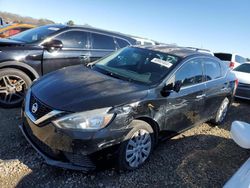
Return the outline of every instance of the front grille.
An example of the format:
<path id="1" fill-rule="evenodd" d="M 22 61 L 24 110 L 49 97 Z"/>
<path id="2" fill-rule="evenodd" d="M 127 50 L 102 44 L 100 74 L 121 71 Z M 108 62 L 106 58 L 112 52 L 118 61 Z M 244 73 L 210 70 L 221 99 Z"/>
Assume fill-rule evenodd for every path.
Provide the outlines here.
<path id="1" fill-rule="evenodd" d="M 250 94 L 249 90 L 245 90 L 240 88 L 237 88 L 236 92 L 236 96 L 241 97 L 247 98 L 250 99 Z"/>
<path id="2" fill-rule="evenodd" d="M 34 117 L 36 119 L 38 119 L 42 117 L 52 111 L 52 109 L 41 102 L 37 99 L 35 98 L 33 94 L 31 94 L 30 101 L 29 109 L 31 113 Z M 37 110 L 36 112 L 32 112 L 32 107 L 36 102 L 37 104 Z"/>
<path id="3" fill-rule="evenodd" d="M 250 84 L 240 83 L 239 82 L 238 87 L 249 88 L 250 88 Z"/>
<path id="4" fill-rule="evenodd" d="M 57 159 L 59 158 L 59 153 L 53 150 L 48 146 L 37 138 L 33 133 L 30 127 L 27 123 L 24 123 L 24 130 L 29 138 L 36 147 L 43 153 L 48 156 L 52 158 Z"/>
<path id="5" fill-rule="evenodd" d="M 88 156 L 76 153 L 73 153 L 63 152 L 66 158 L 72 163 L 76 165 L 82 166 L 90 168 L 94 168 L 95 166 L 94 164 Z"/>

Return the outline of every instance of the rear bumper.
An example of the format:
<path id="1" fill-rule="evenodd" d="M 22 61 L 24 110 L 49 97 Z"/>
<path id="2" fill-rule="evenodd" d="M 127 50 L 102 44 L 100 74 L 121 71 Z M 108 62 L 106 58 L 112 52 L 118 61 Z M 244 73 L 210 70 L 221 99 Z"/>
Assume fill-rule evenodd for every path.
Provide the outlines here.
<path id="1" fill-rule="evenodd" d="M 70 162 L 71 161 L 65 162 L 58 160 L 56 160 L 50 157 L 41 150 L 32 140 L 28 134 L 26 129 L 25 128 L 23 124 L 22 123 L 19 127 L 23 134 L 26 139 L 29 143 L 43 158 L 47 164 L 58 167 L 75 170 L 79 170 L 84 172 L 88 172 L 93 170 L 95 169 L 95 165 L 89 160 L 90 161 L 86 161 L 86 164 L 76 165 Z"/>

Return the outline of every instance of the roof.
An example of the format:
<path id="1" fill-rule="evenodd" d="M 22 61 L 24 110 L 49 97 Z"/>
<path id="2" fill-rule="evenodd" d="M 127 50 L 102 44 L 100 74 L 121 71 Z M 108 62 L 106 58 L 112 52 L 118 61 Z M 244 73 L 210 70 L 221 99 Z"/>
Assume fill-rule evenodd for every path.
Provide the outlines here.
<path id="1" fill-rule="evenodd" d="M 153 46 L 154 45 L 150 46 L 138 46 L 136 47 L 152 50 L 157 51 L 174 55 L 179 57 L 184 58 L 188 56 L 195 55 L 202 55 L 211 56 L 211 55 L 204 53 L 200 53 L 202 52 L 195 51 L 189 48 L 177 46 L 175 45 L 159 45 Z"/>
<path id="2" fill-rule="evenodd" d="M 88 31 L 101 32 L 105 34 L 113 35 L 117 35 L 115 36 L 120 37 L 128 39 L 131 41 L 132 39 L 135 43 L 136 40 L 129 36 L 129 35 L 114 31 L 105 30 L 103 29 L 97 28 L 87 25 L 75 25 L 71 26 L 66 26 L 66 28 L 83 29 L 90 30 Z"/>

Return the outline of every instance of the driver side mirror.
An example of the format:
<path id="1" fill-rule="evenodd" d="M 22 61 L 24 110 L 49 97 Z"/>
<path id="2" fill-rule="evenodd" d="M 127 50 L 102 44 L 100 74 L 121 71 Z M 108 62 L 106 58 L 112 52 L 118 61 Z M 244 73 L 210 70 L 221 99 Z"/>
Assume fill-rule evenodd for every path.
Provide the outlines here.
<path id="1" fill-rule="evenodd" d="M 182 86 L 182 82 L 183 81 L 180 80 L 176 81 L 174 85 L 173 90 L 174 91 L 178 93 L 180 90 Z"/>
<path id="2" fill-rule="evenodd" d="M 63 44 L 62 41 L 58 40 L 51 40 L 49 41 L 44 43 L 43 46 L 43 47 L 49 51 L 53 51 L 58 50 L 62 48 L 63 48 Z"/>
<path id="3" fill-rule="evenodd" d="M 182 81 L 178 80 L 180 81 L 176 81 L 173 85 L 173 83 L 168 84 L 163 87 L 161 92 L 162 96 L 166 97 L 173 91 L 177 92 L 177 94 L 180 90 L 182 86 Z"/>

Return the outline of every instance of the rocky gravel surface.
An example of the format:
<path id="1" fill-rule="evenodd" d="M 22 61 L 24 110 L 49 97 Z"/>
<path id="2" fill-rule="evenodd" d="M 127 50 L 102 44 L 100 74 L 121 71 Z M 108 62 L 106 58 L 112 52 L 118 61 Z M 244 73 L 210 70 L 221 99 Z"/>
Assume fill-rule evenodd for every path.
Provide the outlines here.
<path id="1" fill-rule="evenodd" d="M 20 109 L 0 109 L 0 188 L 11 187 L 222 187 L 225 183 L 250 155 L 250 151 L 240 148 L 231 140 L 229 135 L 230 125 L 233 120 L 242 120 L 250 123 L 250 102 L 244 101 L 236 101 L 230 109 L 226 122 L 222 125 L 214 127 L 206 123 L 202 124 L 158 145 L 148 162 L 142 167 L 136 171 L 119 173 L 113 169 L 111 164 L 101 170 L 88 174 L 76 171 L 62 169 L 49 166 L 44 164 L 43 160 L 26 141 L 19 130 L 18 125 L 20 122 Z"/>

